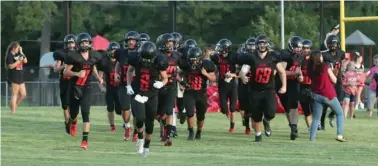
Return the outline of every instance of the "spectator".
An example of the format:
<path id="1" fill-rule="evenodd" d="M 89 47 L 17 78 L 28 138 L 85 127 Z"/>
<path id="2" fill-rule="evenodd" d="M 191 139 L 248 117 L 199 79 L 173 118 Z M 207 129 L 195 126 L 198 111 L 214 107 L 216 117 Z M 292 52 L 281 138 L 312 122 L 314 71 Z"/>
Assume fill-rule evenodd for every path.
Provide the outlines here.
<path id="1" fill-rule="evenodd" d="M 28 62 L 26 57 L 23 52 L 22 48 L 19 43 L 16 42 L 12 42 L 8 47 L 5 54 L 5 67 L 7 71 L 8 69 L 8 82 L 11 87 L 12 92 L 11 99 L 11 103 L 10 107 L 13 114 L 14 112 L 15 114 L 17 106 L 22 102 L 26 95 L 26 90 L 24 78 L 24 72 L 23 65 Z"/>

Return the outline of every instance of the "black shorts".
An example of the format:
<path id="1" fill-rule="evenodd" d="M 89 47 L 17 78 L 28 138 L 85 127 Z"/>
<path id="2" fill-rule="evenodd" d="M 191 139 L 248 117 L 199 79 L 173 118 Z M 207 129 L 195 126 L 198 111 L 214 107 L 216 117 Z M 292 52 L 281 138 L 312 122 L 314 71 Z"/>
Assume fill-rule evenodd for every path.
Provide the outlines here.
<path id="1" fill-rule="evenodd" d="M 158 97 L 157 95 L 150 97 L 149 97 L 146 103 L 140 103 L 134 99 L 134 96 L 131 100 L 132 105 L 133 109 L 133 115 L 136 119 L 138 121 L 143 121 L 141 122 L 150 121 L 154 121 L 156 115 L 157 115 Z"/>
<path id="2" fill-rule="evenodd" d="M 276 113 L 277 104 L 275 95 L 276 95 L 274 90 L 260 91 L 255 91 L 251 90 L 249 94 L 250 102 L 250 106 L 248 110 L 250 110 L 247 115 L 252 118 L 255 122 L 259 122 L 262 121 L 263 117 L 266 119 L 270 120 L 274 118 Z"/>
<path id="3" fill-rule="evenodd" d="M 60 88 L 60 96 L 62 109 L 66 110 L 68 107 L 70 99 L 69 98 L 69 94 L 71 83 L 70 85 L 70 80 L 65 80 L 61 79 L 60 82 L 59 86 Z"/>
<path id="4" fill-rule="evenodd" d="M 9 85 L 11 85 L 13 83 L 17 84 L 21 84 L 25 83 L 24 76 L 24 70 L 9 70 L 8 68 L 7 78 L 8 76 L 7 80 Z"/>
<path id="5" fill-rule="evenodd" d="M 80 106 L 80 110 L 83 114 L 83 112 L 88 113 L 90 112 L 91 101 L 92 97 L 91 91 L 92 91 L 90 86 L 83 86 L 83 87 L 75 85 L 70 85 L 70 90 L 69 94 L 70 98 L 69 104 L 70 112 L 79 112 L 79 108 Z M 79 96 L 77 95 L 80 94 Z"/>
<path id="6" fill-rule="evenodd" d="M 234 81 L 229 82 L 231 83 L 227 83 L 223 81 L 220 81 L 218 85 L 219 97 L 219 103 L 222 113 L 227 113 L 230 109 L 230 112 L 235 112 L 236 110 L 236 105 L 238 97 L 238 93 L 237 95 L 238 90 L 238 86 L 236 82 Z M 228 108 L 228 101 L 229 102 L 229 110 Z"/>
<path id="7" fill-rule="evenodd" d="M 173 87 L 175 88 L 169 88 L 161 89 L 159 90 L 158 99 L 158 110 L 157 108 L 158 115 L 172 115 L 173 113 L 173 107 L 174 109 L 177 93 L 177 88 Z"/>
<path id="8" fill-rule="evenodd" d="M 208 106 L 207 100 L 207 96 L 206 92 L 202 91 L 198 91 L 188 90 L 184 92 L 184 101 L 186 113 L 187 117 L 193 117 L 195 113 L 194 113 L 196 109 L 196 113 L 197 119 L 199 121 L 203 121 L 205 118 L 205 114 L 207 110 Z"/>
<path id="9" fill-rule="evenodd" d="M 121 84 L 118 88 L 118 91 L 120 107 L 121 110 L 124 111 L 130 110 L 130 95 L 127 94 L 127 90 L 126 86 L 122 85 Z"/>
<path id="10" fill-rule="evenodd" d="M 299 101 L 300 95 L 299 85 L 297 82 L 295 83 L 288 82 L 287 88 L 287 92 L 284 94 L 279 94 L 279 97 L 282 104 L 284 108 L 286 113 L 290 112 L 290 109 L 297 109 Z"/>
<path id="11" fill-rule="evenodd" d="M 114 111 L 117 113 L 115 114 L 121 115 L 121 110 L 119 98 L 118 96 L 119 96 L 117 92 L 118 88 L 119 87 L 107 86 L 106 89 L 106 98 L 107 110 L 108 112 L 112 112 Z"/>
<path id="12" fill-rule="evenodd" d="M 343 97 L 344 97 L 343 100 L 349 100 L 350 103 L 352 103 L 356 101 L 356 95 L 350 94 L 346 92 L 343 90 L 343 94 L 344 92 Z"/>
<path id="13" fill-rule="evenodd" d="M 248 109 L 249 101 L 249 96 L 247 95 L 249 95 L 248 91 L 249 87 L 249 84 L 240 84 L 239 82 L 238 93 L 238 97 L 239 105 L 241 110 L 246 111 Z"/>

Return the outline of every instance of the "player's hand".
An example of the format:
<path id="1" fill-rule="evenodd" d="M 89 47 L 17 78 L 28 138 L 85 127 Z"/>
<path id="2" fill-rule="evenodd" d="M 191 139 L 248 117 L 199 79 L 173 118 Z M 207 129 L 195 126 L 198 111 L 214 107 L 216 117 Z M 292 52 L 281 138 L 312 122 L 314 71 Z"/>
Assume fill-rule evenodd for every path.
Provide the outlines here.
<path id="1" fill-rule="evenodd" d="M 141 103 L 145 103 L 148 99 L 148 97 L 146 101 L 146 98 L 138 94 L 137 94 L 134 99 L 138 102 Z"/>
<path id="2" fill-rule="evenodd" d="M 298 76 L 302 75 L 302 72 L 300 67 L 297 67 L 295 71 L 295 74 Z"/>
<path id="3" fill-rule="evenodd" d="M 245 75 L 242 79 L 242 82 L 245 84 L 247 84 L 249 80 L 250 79 L 246 76 Z"/>
<path id="4" fill-rule="evenodd" d="M 302 82 L 304 79 L 305 78 L 301 75 L 296 79 L 300 82 Z"/>
<path id="5" fill-rule="evenodd" d="M 277 92 L 281 94 L 285 94 L 286 92 L 286 87 L 281 87 L 279 91 Z"/>
<path id="6" fill-rule="evenodd" d="M 78 74 L 77 76 L 81 78 L 85 78 L 86 74 L 85 70 L 81 70 Z"/>
<path id="7" fill-rule="evenodd" d="M 103 84 L 98 83 L 99 89 L 100 87 L 101 92 L 106 92 L 106 88 L 103 86 Z"/>
<path id="8" fill-rule="evenodd" d="M 159 81 L 154 81 L 156 82 L 152 85 L 157 89 L 159 89 L 163 87 L 164 86 L 163 82 Z"/>
<path id="9" fill-rule="evenodd" d="M 184 91 L 185 90 L 184 86 L 180 85 L 179 87 L 181 91 Z"/>
<path id="10" fill-rule="evenodd" d="M 133 95 L 134 93 L 134 92 L 131 86 L 129 85 L 126 86 L 127 94 L 129 95 Z"/>
<path id="11" fill-rule="evenodd" d="M 232 78 L 232 74 L 229 72 L 228 71 L 225 75 L 226 78 Z"/>
<path id="12" fill-rule="evenodd" d="M 208 73 L 205 68 L 202 68 L 201 71 L 202 74 L 206 76 L 207 74 L 208 76 Z M 227 73 L 226 76 L 227 78 Z"/>
<path id="13" fill-rule="evenodd" d="M 115 82 L 119 83 L 120 81 L 120 76 L 117 72 L 116 74 L 115 72 L 114 77 Z"/>

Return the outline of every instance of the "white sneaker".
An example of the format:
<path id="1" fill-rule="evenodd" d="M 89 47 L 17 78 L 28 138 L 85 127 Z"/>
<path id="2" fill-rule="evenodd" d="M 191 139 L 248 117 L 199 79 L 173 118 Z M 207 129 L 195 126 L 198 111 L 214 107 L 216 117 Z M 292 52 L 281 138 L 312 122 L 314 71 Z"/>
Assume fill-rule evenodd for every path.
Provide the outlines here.
<path id="1" fill-rule="evenodd" d="M 145 148 L 143 151 L 142 155 L 141 153 L 142 157 L 147 157 L 149 154 L 149 148 Z"/>
<path id="2" fill-rule="evenodd" d="M 360 109 L 364 109 L 364 103 L 360 103 L 359 105 Z"/>
<path id="3" fill-rule="evenodd" d="M 144 139 L 138 139 L 136 145 L 136 150 L 138 154 L 142 154 L 143 153 Z"/>

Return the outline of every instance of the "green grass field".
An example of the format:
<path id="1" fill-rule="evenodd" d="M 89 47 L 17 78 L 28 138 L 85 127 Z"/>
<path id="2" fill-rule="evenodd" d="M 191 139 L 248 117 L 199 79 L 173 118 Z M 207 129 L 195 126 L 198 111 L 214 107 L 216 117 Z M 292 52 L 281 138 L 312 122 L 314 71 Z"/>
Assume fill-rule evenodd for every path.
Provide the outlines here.
<path id="1" fill-rule="evenodd" d="M 236 127 L 236 132 L 228 134 L 228 120 L 219 113 L 208 113 L 202 140 L 190 142 L 186 141 L 187 132 L 186 125 L 178 125 L 180 137 L 175 139 L 173 147 L 165 147 L 159 140 L 159 130 L 155 122 L 155 132 L 150 149 L 150 157 L 144 158 L 135 153 L 135 143 L 122 141 L 121 117 L 116 117 L 117 130 L 114 134 L 109 131 L 105 107 L 93 107 L 91 113 L 92 128 L 89 137 L 89 148 L 87 152 L 80 148 L 81 138 L 81 127 L 78 128 L 78 134 L 75 138 L 64 133 L 62 110 L 58 107 L 21 107 L 16 114 L 11 114 L 8 108 L 2 108 L 1 115 L 1 144 L 1 164 L 5 166 L 12 165 L 27 166 L 33 165 L 37 166 L 80 165 L 101 166 L 105 165 L 156 166 L 160 165 L 169 166 L 191 166 L 195 165 L 210 166 L 257 165 L 266 165 L 270 166 L 277 165 L 304 165 L 308 166 L 313 165 L 317 166 L 326 165 L 334 166 L 338 165 L 369 166 L 377 164 L 378 143 L 377 139 L 378 131 L 378 119 L 375 113 L 373 118 L 368 118 L 365 111 L 358 112 L 356 120 L 347 120 L 345 124 L 345 136 L 349 142 L 343 143 L 335 142 L 336 129 L 327 125 L 326 131 L 318 133 L 317 142 L 308 142 L 308 132 L 302 117 L 299 126 L 300 138 L 294 142 L 289 140 L 289 128 L 284 115 L 280 114 L 271 122 L 273 131 L 271 138 L 263 137 L 263 143 L 253 143 L 254 135 L 245 136 L 239 117 Z"/>

